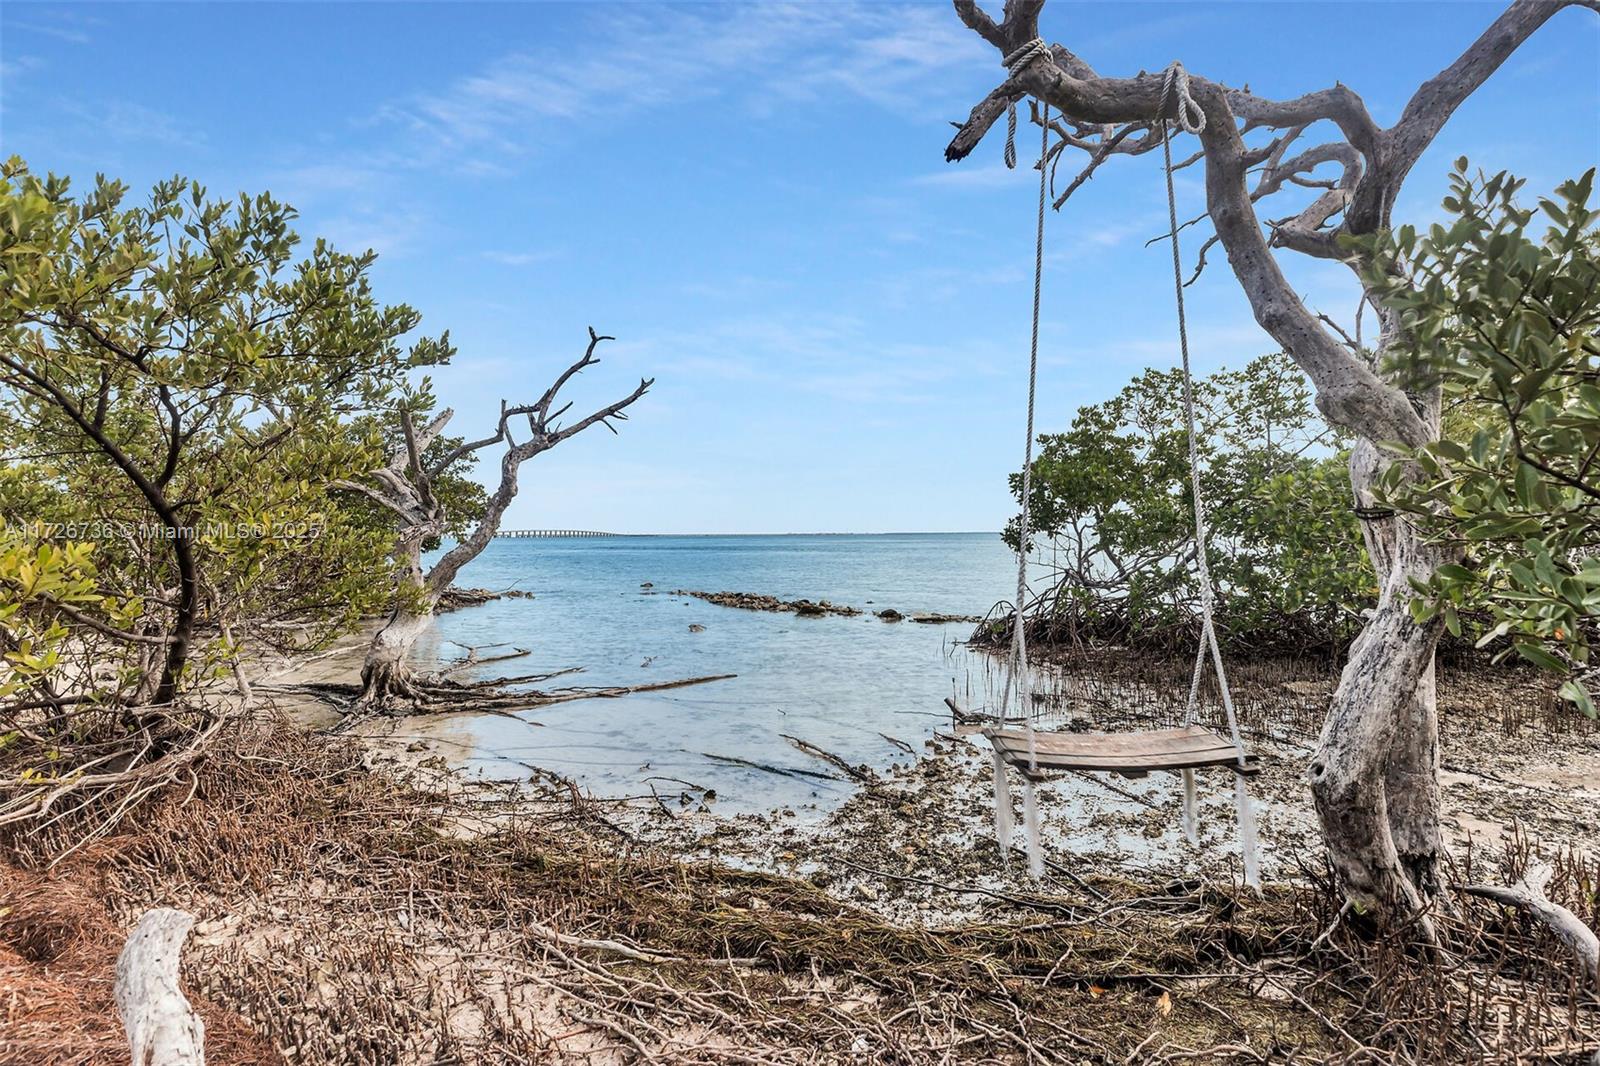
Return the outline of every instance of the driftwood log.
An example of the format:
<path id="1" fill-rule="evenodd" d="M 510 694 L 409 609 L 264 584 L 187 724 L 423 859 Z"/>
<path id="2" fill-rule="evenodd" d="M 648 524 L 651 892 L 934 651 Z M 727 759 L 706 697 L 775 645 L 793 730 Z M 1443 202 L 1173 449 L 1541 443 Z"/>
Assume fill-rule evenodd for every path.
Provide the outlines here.
<path id="1" fill-rule="evenodd" d="M 204 1066 L 204 1025 L 180 989 L 179 972 L 181 950 L 195 919 L 189 913 L 171 908 L 156 908 L 145 913 L 137 923 L 117 961 L 114 1000 L 129 1038 L 132 1066 Z"/>
<path id="2" fill-rule="evenodd" d="M 1470 884 L 1457 886 L 1462 892 L 1521 909 L 1544 923 L 1573 954 L 1590 986 L 1600 990 L 1600 938 L 1572 911 L 1549 900 L 1545 893 L 1553 872 L 1548 864 L 1538 863 L 1530 866 L 1521 879 L 1509 886 Z"/>

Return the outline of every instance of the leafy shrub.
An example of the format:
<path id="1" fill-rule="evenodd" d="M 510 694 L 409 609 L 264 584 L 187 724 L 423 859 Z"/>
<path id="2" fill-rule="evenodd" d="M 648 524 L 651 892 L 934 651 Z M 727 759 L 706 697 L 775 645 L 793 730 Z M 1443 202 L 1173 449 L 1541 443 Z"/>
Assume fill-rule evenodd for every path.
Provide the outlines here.
<path id="1" fill-rule="evenodd" d="M 1200 477 L 1210 528 L 1210 563 L 1217 585 L 1219 634 L 1230 642 L 1289 650 L 1334 650 L 1352 638 L 1377 591 L 1354 517 L 1342 444 L 1315 412 L 1304 376 L 1286 356 L 1272 354 L 1194 381 Z M 1164 646 L 1188 641 L 1195 635 L 1199 595 L 1181 371 L 1147 370 L 1109 401 L 1081 408 L 1067 432 L 1041 435 L 1031 481 L 1029 548 L 1055 567 L 1053 584 L 1030 607 L 1030 631 L 1045 641 L 1100 640 Z M 1014 519 L 1003 536 L 1016 549 L 1019 526 Z M 1008 622 L 988 628 L 989 639 L 1004 639 Z M 1013 474 L 1010 487 L 1020 503 L 1022 476 Z"/>

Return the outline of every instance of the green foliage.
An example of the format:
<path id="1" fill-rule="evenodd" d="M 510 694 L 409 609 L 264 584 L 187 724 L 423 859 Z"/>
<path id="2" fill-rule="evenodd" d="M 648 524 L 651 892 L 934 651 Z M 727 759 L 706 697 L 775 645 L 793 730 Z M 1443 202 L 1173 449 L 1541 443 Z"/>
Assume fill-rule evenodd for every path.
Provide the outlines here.
<path id="1" fill-rule="evenodd" d="M 1516 201 L 1523 182 L 1504 174 L 1470 177 L 1465 158 L 1457 162 L 1444 206 L 1451 218 L 1422 234 L 1408 227 L 1365 243 L 1374 261 L 1367 281 L 1401 318 L 1406 338 L 1396 354 L 1397 368 L 1414 387 L 1442 389 L 1450 432 L 1447 438 L 1417 451 L 1400 451 L 1384 482 L 1385 497 L 1435 540 L 1460 548 L 1462 562 L 1441 566 L 1419 593 L 1412 610 L 1421 619 L 1442 611 L 1451 632 L 1460 632 L 1469 607 L 1485 607 L 1487 620 L 1476 634 L 1483 645 L 1505 638 L 1521 657 L 1553 670 L 1587 662 L 1594 618 L 1600 610 L 1600 243 L 1600 212 L 1592 208 L 1594 169 L 1527 209 Z M 1593 715 L 1595 709 L 1580 679 L 1572 679 L 1562 693 Z"/>
<path id="2" fill-rule="evenodd" d="M 1195 381 L 1200 476 L 1211 529 L 1211 566 L 1218 585 L 1218 622 L 1230 640 L 1255 646 L 1326 647 L 1348 640 L 1376 591 L 1353 515 L 1344 457 L 1315 411 L 1303 375 L 1286 356 L 1275 354 L 1255 359 L 1240 371 L 1224 371 Z M 1081 635 L 1160 642 L 1190 632 L 1198 599 L 1182 372 L 1149 370 L 1109 401 L 1081 408 L 1067 432 L 1042 435 L 1032 478 L 1030 525 L 1051 545 L 1031 544 L 1061 567 L 1061 580 L 1040 605 L 1044 636 Z M 1018 539 L 1015 520 L 1004 535 L 1014 549 Z M 1020 501 L 1021 477 L 1013 474 L 1010 487 Z"/>
<path id="3" fill-rule="evenodd" d="M 10 697 L 48 677 L 58 666 L 70 631 L 59 618 L 56 608 L 61 605 L 82 610 L 98 606 L 106 599 L 97 591 L 91 546 L 77 543 L 53 544 L 39 542 L 15 530 L 0 530 L 0 698 Z"/>
<path id="4" fill-rule="evenodd" d="M 5 461 L 0 466 L 0 518 L 30 549 L 66 552 L 74 562 L 59 564 L 95 589 L 73 620 L 9 580 L 0 592 L 0 608 L 34 629 L 6 628 L 2 638 L 14 642 L 64 625 L 89 659 L 120 643 L 114 607 L 134 595 L 144 604 L 127 643 L 164 649 L 164 655 L 139 655 L 136 676 L 118 682 L 117 698 L 151 695 L 151 677 L 159 674 L 162 700 L 212 674 L 246 634 L 272 640 L 292 619 L 302 640 L 321 641 L 388 597 L 390 530 L 374 527 L 328 486 L 371 468 L 383 442 L 361 419 L 366 411 L 389 408 L 411 371 L 449 358 L 448 337 L 402 342 L 420 322 L 413 308 L 378 303 L 368 281 L 374 254 L 345 255 L 319 240 L 300 258 L 293 210 L 265 194 L 213 201 L 199 184 L 176 178 L 157 184 L 144 203 L 130 204 L 124 184 L 101 177 L 79 196 L 62 177 L 36 175 L 14 158 L 0 167 L 0 417 Z"/>

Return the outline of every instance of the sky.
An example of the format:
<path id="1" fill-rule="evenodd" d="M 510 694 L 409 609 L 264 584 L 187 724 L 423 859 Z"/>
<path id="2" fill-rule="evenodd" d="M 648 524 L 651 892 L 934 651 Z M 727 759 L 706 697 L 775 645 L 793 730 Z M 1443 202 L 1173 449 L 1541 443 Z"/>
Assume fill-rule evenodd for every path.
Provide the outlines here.
<path id="1" fill-rule="evenodd" d="M 618 338 L 569 389 L 577 411 L 621 397 L 644 375 L 657 381 L 616 437 L 597 428 L 530 462 L 505 527 L 689 533 L 996 530 L 1012 510 L 1005 477 L 1022 463 L 1036 176 L 1003 168 L 999 130 L 962 164 L 943 162 L 951 126 L 1004 77 L 995 51 L 961 25 L 948 3 L 336 3 L 0 4 L 0 151 L 87 185 L 99 171 L 141 188 L 180 172 L 220 195 L 267 190 L 299 208 L 299 233 L 380 254 L 372 275 L 380 299 L 416 306 L 428 334 L 448 329 L 460 355 L 433 375 L 437 395 L 458 412 L 451 430 L 475 437 L 492 426 L 500 399 L 531 400 L 582 351 L 588 325 Z M 1488 3 L 1052 3 L 1040 29 L 1107 74 L 1129 75 L 1179 59 L 1193 72 L 1279 98 L 1343 82 L 1362 94 L 1379 123 L 1393 123 L 1416 86 L 1454 59 L 1501 10 Z M 1042 432 L 1065 427 L 1078 407 L 1105 399 L 1145 368 L 1178 361 L 1169 258 L 1162 243 L 1166 207 L 1158 159 L 1113 159 L 1048 222 L 1037 424 Z M 1600 16 L 1574 8 L 1558 14 L 1459 111 L 1415 169 L 1395 209 L 1396 222 L 1434 220 L 1452 159 L 1519 173 L 1541 192 L 1600 161 Z M 1218 255 L 1187 304 L 1196 371 L 1235 366 L 1272 349 Z M 1344 266 L 1284 256 L 1290 278 L 1316 309 L 1349 323 L 1357 296 Z M 1179 173 L 1180 212 L 1200 213 L 1199 173 Z"/>

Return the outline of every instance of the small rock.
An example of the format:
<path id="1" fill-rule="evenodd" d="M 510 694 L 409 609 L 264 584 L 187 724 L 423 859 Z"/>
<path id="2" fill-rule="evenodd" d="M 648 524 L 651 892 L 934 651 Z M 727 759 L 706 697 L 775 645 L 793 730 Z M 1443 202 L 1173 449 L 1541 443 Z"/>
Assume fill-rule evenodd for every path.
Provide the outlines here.
<path id="1" fill-rule="evenodd" d="M 863 883 L 859 883 L 855 889 L 855 894 L 858 898 L 870 902 L 876 901 L 879 897 L 878 891 L 870 885 Z"/>

